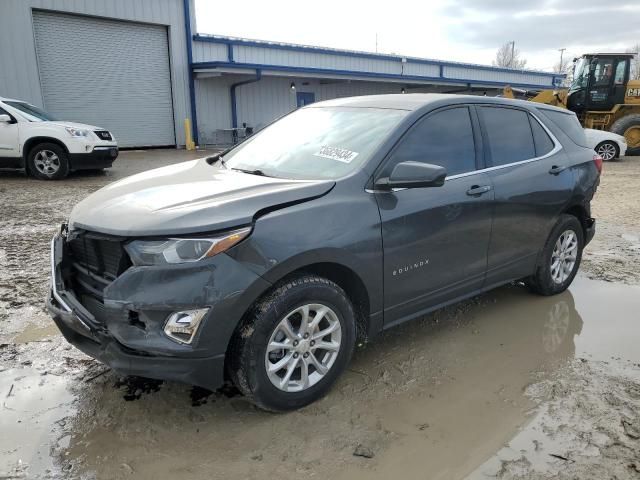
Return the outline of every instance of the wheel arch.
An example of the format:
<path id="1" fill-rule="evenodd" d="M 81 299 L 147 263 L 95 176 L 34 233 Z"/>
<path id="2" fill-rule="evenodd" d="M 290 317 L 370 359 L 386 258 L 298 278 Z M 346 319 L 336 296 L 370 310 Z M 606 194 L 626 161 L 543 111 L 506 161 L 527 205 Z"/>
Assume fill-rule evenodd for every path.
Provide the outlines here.
<path id="1" fill-rule="evenodd" d="M 39 144 L 46 143 L 52 143 L 60 146 L 68 155 L 69 151 L 66 145 L 60 140 L 54 137 L 42 136 L 36 136 L 28 139 L 24 144 L 22 149 L 22 153 L 25 160 L 33 148 Z"/>
<path id="2" fill-rule="evenodd" d="M 39 145 L 45 143 L 51 143 L 60 147 L 68 156 L 69 150 L 64 142 L 54 137 L 40 136 L 29 138 L 22 146 L 22 157 L 24 164 L 24 169 L 27 175 L 34 175 L 29 166 L 29 156 L 34 148 Z"/>
<path id="3" fill-rule="evenodd" d="M 366 342 L 370 335 L 378 332 L 372 331 L 372 323 L 370 319 L 371 307 L 369 292 L 363 280 L 350 266 L 334 261 L 319 261 L 303 265 L 299 265 L 284 272 L 280 271 L 278 278 L 270 277 L 268 280 L 271 286 L 255 296 L 254 300 L 247 308 L 241 319 L 237 324 L 228 342 L 225 357 L 225 365 L 229 364 L 230 345 L 239 334 L 247 323 L 253 306 L 272 291 L 277 285 L 289 279 L 305 275 L 315 275 L 326 278 L 335 283 L 343 289 L 353 305 L 356 318 L 356 344 Z"/>
<path id="4" fill-rule="evenodd" d="M 287 272 L 271 283 L 273 279 L 269 279 L 271 286 L 255 296 L 254 300 L 247 308 L 228 340 L 225 353 L 224 366 L 225 378 L 229 378 L 229 369 L 233 361 L 230 357 L 233 343 L 237 341 L 248 321 L 254 305 L 267 295 L 279 284 L 293 278 L 308 275 L 314 275 L 323 277 L 335 283 L 343 289 L 353 305 L 356 323 L 356 345 L 366 342 L 370 335 L 378 333 L 372 330 L 372 322 L 370 316 L 370 302 L 369 293 L 362 278 L 351 268 L 343 264 L 332 261 L 321 261 L 300 266 Z"/>
<path id="5" fill-rule="evenodd" d="M 335 283 L 343 289 L 352 303 L 356 317 L 356 330 L 358 342 L 365 342 L 369 335 L 371 326 L 369 319 L 371 310 L 369 293 L 365 284 L 358 274 L 351 268 L 339 263 L 331 262 L 318 262 L 300 268 L 290 273 L 288 276 L 302 274 L 313 274 L 326 278 Z"/>
<path id="6" fill-rule="evenodd" d="M 586 208 L 582 205 L 578 204 L 575 204 L 565 209 L 562 213 L 565 214 L 571 215 L 577 218 L 582 226 L 583 234 L 586 237 L 589 224 L 590 215 Z"/>

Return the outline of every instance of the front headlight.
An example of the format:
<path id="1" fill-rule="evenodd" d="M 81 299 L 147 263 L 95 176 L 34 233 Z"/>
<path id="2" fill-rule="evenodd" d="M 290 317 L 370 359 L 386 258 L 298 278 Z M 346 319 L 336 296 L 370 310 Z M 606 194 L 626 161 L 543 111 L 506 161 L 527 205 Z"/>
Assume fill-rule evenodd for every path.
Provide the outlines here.
<path id="1" fill-rule="evenodd" d="M 153 241 L 137 240 L 127 244 L 125 248 L 135 266 L 175 264 L 194 262 L 222 253 L 246 238 L 250 232 L 251 228 L 247 227 L 218 235 L 205 238 L 172 238 L 165 240 Z"/>
<path id="2" fill-rule="evenodd" d="M 65 127 L 65 130 L 73 137 L 79 138 L 88 137 L 90 132 L 90 131 L 85 129 L 81 129 L 73 127 Z"/>

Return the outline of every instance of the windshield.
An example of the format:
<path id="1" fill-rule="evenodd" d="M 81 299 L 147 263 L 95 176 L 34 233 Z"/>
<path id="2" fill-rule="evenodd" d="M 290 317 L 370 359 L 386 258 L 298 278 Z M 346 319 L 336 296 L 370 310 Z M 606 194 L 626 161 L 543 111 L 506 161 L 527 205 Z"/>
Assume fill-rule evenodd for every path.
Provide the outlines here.
<path id="1" fill-rule="evenodd" d="M 9 101 L 5 101 L 6 104 L 14 108 L 24 114 L 26 118 L 30 121 L 53 121 L 57 119 L 48 113 L 41 109 L 37 107 L 23 102 Z"/>
<path id="2" fill-rule="evenodd" d="M 408 112 L 401 110 L 365 108 L 327 107 L 312 107 L 298 110 L 267 127 L 223 156 L 225 167 L 259 173 L 269 176 L 298 179 L 336 179 L 347 175 L 363 165 Z"/>
<path id="3" fill-rule="evenodd" d="M 588 82 L 589 66 L 589 59 L 582 57 L 577 63 L 575 67 L 574 74 L 574 78 L 570 88 L 570 90 L 576 90 L 582 88 L 586 88 Z"/>

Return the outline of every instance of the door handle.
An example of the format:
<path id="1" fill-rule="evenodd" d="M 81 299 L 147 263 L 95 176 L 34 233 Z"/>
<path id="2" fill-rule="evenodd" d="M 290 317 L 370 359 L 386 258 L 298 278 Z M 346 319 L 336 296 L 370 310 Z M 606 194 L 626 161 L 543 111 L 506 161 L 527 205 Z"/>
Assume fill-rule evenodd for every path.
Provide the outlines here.
<path id="1" fill-rule="evenodd" d="M 492 190 L 492 187 L 489 185 L 479 186 L 474 184 L 471 188 L 466 191 L 466 194 L 470 196 L 479 196 Z"/>
<path id="2" fill-rule="evenodd" d="M 553 175 L 557 175 L 563 171 L 568 167 L 564 166 L 560 166 L 554 165 L 549 171 L 548 173 Z"/>

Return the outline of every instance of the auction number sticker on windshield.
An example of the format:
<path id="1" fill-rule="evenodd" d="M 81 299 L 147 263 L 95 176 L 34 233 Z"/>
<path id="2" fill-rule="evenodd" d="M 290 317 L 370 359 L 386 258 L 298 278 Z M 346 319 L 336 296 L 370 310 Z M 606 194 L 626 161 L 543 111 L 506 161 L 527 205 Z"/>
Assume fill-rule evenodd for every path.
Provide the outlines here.
<path id="1" fill-rule="evenodd" d="M 335 147 L 326 146 L 322 146 L 319 151 L 313 154 L 315 156 L 326 158 L 334 160 L 345 163 L 350 163 L 359 153 Z"/>

